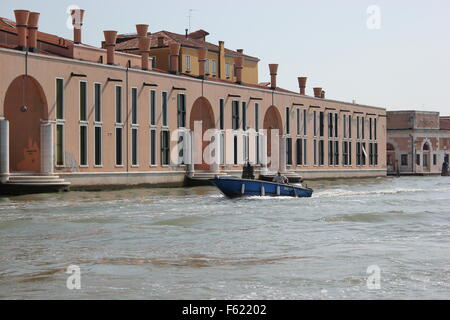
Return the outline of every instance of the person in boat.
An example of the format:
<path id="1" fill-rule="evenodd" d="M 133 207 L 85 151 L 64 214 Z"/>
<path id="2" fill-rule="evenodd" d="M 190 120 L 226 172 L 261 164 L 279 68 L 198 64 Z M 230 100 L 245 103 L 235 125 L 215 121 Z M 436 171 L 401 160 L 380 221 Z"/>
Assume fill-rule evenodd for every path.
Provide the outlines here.
<path id="1" fill-rule="evenodd" d="M 282 175 L 281 176 L 281 172 L 278 172 L 276 176 L 273 178 L 273 182 L 281 184 L 288 184 L 289 182 L 288 178 L 286 176 Z"/>

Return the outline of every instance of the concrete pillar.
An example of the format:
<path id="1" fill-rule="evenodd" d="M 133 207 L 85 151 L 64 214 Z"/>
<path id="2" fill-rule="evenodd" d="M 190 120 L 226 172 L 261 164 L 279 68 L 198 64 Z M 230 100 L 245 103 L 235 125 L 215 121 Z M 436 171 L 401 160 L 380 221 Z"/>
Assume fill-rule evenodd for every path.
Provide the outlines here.
<path id="1" fill-rule="evenodd" d="M 283 173 L 287 172 L 286 171 L 286 159 L 287 161 L 286 152 L 287 148 L 286 147 L 286 137 L 280 137 L 280 142 L 279 165 L 279 171 Z"/>
<path id="2" fill-rule="evenodd" d="M 3 118 L 0 118 L 0 183 L 4 183 L 8 181 L 9 175 L 9 122 Z"/>
<path id="3" fill-rule="evenodd" d="M 54 173 L 54 123 L 49 121 L 41 122 L 41 169 L 42 173 L 49 175 L 55 174 Z"/>

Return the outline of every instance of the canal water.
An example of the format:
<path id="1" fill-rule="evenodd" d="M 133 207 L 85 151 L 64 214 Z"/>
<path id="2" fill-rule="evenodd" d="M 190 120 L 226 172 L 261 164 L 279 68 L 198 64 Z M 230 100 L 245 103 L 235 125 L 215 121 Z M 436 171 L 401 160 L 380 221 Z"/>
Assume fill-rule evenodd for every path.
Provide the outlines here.
<path id="1" fill-rule="evenodd" d="M 256 197 L 234 200 L 225 199 L 213 186 L 188 189 L 136 189 L 102 192 L 78 192 L 0 198 L 0 299 L 286 299 L 450 299 L 450 179 L 443 177 L 405 177 L 311 182 L 316 194 L 310 199 Z M 72 265 L 79 266 L 81 289 L 68 290 L 66 269 Z M 78 284 L 72 276 L 68 284 Z"/>

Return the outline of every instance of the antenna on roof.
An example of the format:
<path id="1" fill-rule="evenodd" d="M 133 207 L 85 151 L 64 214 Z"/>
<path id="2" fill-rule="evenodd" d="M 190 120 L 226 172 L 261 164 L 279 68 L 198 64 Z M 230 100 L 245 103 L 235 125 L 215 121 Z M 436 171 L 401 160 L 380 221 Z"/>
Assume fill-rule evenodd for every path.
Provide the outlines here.
<path id="1" fill-rule="evenodd" d="M 191 23 L 192 13 L 197 10 L 193 9 L 189 9 L 188 14 L 188 33 L 192 32 L 191 31 Z"/>

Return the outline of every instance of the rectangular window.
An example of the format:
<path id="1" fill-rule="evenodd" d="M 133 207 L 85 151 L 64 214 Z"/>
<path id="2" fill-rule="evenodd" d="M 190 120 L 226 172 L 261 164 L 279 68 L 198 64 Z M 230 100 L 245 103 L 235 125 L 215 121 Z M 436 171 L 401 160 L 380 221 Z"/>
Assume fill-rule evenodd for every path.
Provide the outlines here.
<path id="1" fill-rule="evenodd" d="M 137 92 L 137 88 L 132 88 L 131 91 L 131 113 L 132 123 L 133 125 L 138 124 L 138 109 Z"/>
<path id="2" fill-rule="evenodd" d="M 334 122 L 335 136 L 336 138 L 339 137 L 339 118 L 337 112 L 334 116 L 335 124 Z"/>
<path id="3" fill-rule="evenodd" d="M 292 165 L 292 138 L 286 138 L 286 164 L 288 165 Z"/>
<path id="4" fill-rule="evenodd" d="M 153 129 L 151 130 L 150 131 L 150 165 L 155 166 L 157 165 L 156 154 L 156 145 L 157 141 L 156 136 L 156 131 L 157 130 Z"/>
<path id="5" fill-rule="evenodd" d="M 324 112 L 320 112 L 319 115 L 320 119 L 319 117 L 320 134 L 320 137 L 323 137 L 324 136 L 325 122 L 325 117 Z"/>
<path id="6" fill-rule="evenodd" d="M 246 102 L 242 102 L 242 127 L 245 132 L 247 129 L 247 106 Z"/>
<path id="7" fill-rule="evenodd" d="M 220 130 L 224 130 L 225 126 L 224 119 L 225 107 L 225 103 L 224 99 L 220 99 L 219 102 L 219 111 L 220 115 L 219 116 L 219 120 Z"/>
<path id="8" fill-rule="evenodd" d="M 314 131 L 314 137 L 318 136 L 317 135 L 317 113 L 315 110 L 313 113 L 313 123 L 314 129 L 313 127 Z"/>
<path id="9" fill-rule="evenodd" d="M 365 139 L 365 121 L 364 117 L 361 117 L 361 128 L 362 134 L 361 132 L 362 139 Z"/>
<path id="10" fill-rule="evenodd" d="M 303 163 L 303 139 L 297 139 L 296 142 L 296 164 L 298 165 L 302 165 Z"/>
<path id="11" fill-rule="evenodd" d="M 361 157 L 362 152 L 361 148 L 361 144 L 362 143 L 358 142 L 356 144 L 356 165 L 360 166 L 362 162 Z M 358 125 L 359 123 L 359 118 L 358 120 Z"/>
<path id="12" fill-rule="evenodd" d="M 319 142 L 319 165 L 322 166 L 324 165 L 324 159 L 325 161 L 324 156 L 325 158 L 324 142 L 325 141 L 321 140 Z"/>
<path id="13" fill-rule="evenodd" d="M 303 165 L 307 165 L 307 139 L 304 139 L 303 144 L 304 151 L 303 154 L 304 159 L 303 160 Z"/>
<path id="14" fill-rule="evenodd" d="M 65 119 L 64 118 L 64 79 L 56 79 L 56 116 L 57 120 Z"/>
<path id="15" fill-rule="evenodd" d="M 236 165 L 238 164 L 238 137 L 235 135 L 233 138 L 233 164 Z"/>
<path id="16" fill-rule="evenodd" d="M 152 69 L 158 68 L 157 67 L 157 57 L 155 56 L 150 57 L 152 58 Z"/>
<path id="17" fill-rule="evenodd" d="M 56 164 L 59 166 L 63 166 L 64 164 L 64 126 L 60 124 L 57 124 L 56 129 Z"/>
<path id="18" fill-rule="evenodd" d="M 433 165 L 435 165 L 436 167 L 437 163 L 437 156 L 435 153 L 433 156 Z"/>
<path id="19" fill-rule="evenodd" d="M 408 166 L 408 155 L 406 154 L 402 154 L 401 157 L 401 165 L 404 166 Z"/>
<path id="20" fill-rule="evenodd" d="M 88 164 L 87 153 L 88 149 L 87 142 L 87 127 L 86 125 L 82 125 L 81 127 L 80 125 L 80 165 L 83 166 L 87 166 Z"/>
<path id="21" fill-rule="evenodd" d="M 360 117 L 358 117 L 356 118 L 357 122 L 357 139 L 360 139 L 361 138 L 360 127 Z"/>
<path id="22" fill-rule="evenodd" d="M 150 93 L 150 123 L 152 126 L 156 126 L 157 121 L 156 118 L 156 92 L 155 90 L 151 90 Z"/>
<path id="23" fill-rule="evenodd" d="M 333 123 L 333 115 L 334 114 L 330 113 L 328 115 L 328 137 L 331 138 L 333 137 L 334 130 Z"/>
<path id="24" fill-rule="evenodd" d="M 314 165 L 317 165 L 318 164 L 317 157 L 318 159 L 317 154 L 317 140 L 315 140 L 313 141 L 314 157 Z"/>
<path id="25" fill-rule="evenodd" d="M 374 155 L 375 160 L 374 165 L 376 165 L 377 167 L 378 163 L 378 143 L 375 143 L 374 145 L 374 149 L 375 157 Z"/>
<path id="26" fill-rule="evenodd" d="M 378 122 L 376 118 L 374 120 L 374 139 L 377 140 L 378 130 L 377 125 L 378 127 Z"/>
<path id="27" fill-rule="evenodd" d="M 239 125 L 240 121 L 239 116 L 239 102 L 237 101 L 233 101 L 232 104 L 232 129 L 235 130 L 239 130 L 240 126 Z"/>
<path id="28" fill-rule="evenodd" d="M 190 72 L 191 70 L 191 57 L 189 56 L 185 56 L 186 70 L 186 72 Z"/>
<path id="29" fill-rule="evenodd" d="M 122 87 L 118 86 L 116 86 L 115 94 L 116 118 L 116 123 L 122 123 Z"/>
<path id="30" fill-rule="evenodd" d="M 215 75 L 217 74 L 216 61 L 217 60 L 212 60 L 212 74 Z"/>
<path id="31" fill-rule="evenodd" d="M 349 142 L 348 155 L 349 153 L 348 158 L 348 165 L 351 166 L 352 164 L 352 142 Z"/>
<path id="32" fill-rule="evenodd" d="M 94 145 L 95 150 L 94 157 L 94 162 L 95 166 L 101 166 L 102 164 L 102 128 L 98 126 L 96 126 L 94 130 L 94 136 L 95 134 L 94 141 L 95 142 Z"/>
<path id="33" fill-rule="evenodd" d="M 333 150 L 334 142 L 330 140 L 329 142 L 328 140 L 328 156 L 329 166 L 332 166 L 334 163 L 334 154 Z"/>
<path id="34" fill-rule="evenodd" d="M 339 143 L 340 142 L 336 141 L 333 143 L 335 144 L 334 149 L 334 165 L 339 165 Z"/>
<path id="35" fill-rule="evenodd" d="M 286 107 L 285 112 L 286 112 L 285 116 L 287 117 L 285 119 L 286 123 L 285 128 L 286 134 L 290 134 L 290 108 L 288 107 Z"/>
<path id="36" fill-rule="evenodd" d="M 366 159 L 368 155 L 367 154 L 366 143 L 361 143 L 361 148 L 362 154 L 361 165 L 365 166 L 366 164 Z"/>
<path id="37" fill-rule="evenodd" d="M 297 124 L 296 122 L 297 128 L 297 135 L 301 135 L 301 111 L 298 107 L 297 109 Z"/>
<path id="38" fill-rule="evenodd" d="M 230 68 L 230 64 L 228 63 L 226 63 L 226 77 L 229 78 L 231 77 L 230 70 L 231 72 Z"/>
<path id="39" fill-rule="evenodd" d="M 373 129 L 372 122 L 372 118 L 369 118 L 369 139 L 372 140 L 373 136 Z"/>
<path id="40" fill-rule="evenodd" d="M 80 121 L 87 121 L 87 83 L 84 81 L 80 81 L 79 86 L 80 84 Z"/>
<path id="41" fill-rule="evenodd" d="M 115 128 L 116 134 L 116 138 L 115 136 L 116 142 L 116 166 L 122 166 L 123 164 L 123 128 L 121 127 L 117 127 Z"/>
<path id="42" fill-rule="evenodd" d="M 162 125 L 163 127 L 167 127 L 168 125 L 168 93 L 166 92 L 162 92 L 161 99 L 161 103 L 162 121 Z"/>
<path id="43" fill-rule="evenodd" d="M 420 154 L 417 154 L 416 157 L 416 165 L 420 166 L 421 160 Z"/>
<path id="44" fill-rule="evenodd" d="M 255 131 L 258 132 L 259 132 L 259 104 L 257 103 L 255 103 Z"/>
<path id="45" fill-rule="evenodd" d="M 138 164 L 138 129 L 136 128 L 132 128 L 132 140 L 131 145 L 132 149 L 131 153 L 132 155 L 132 164 L 133 166 L 137 166 Z"/>
<path id="46" fill-rule="evenodd" d="M 169 138 L 170 132 L 165 130 L 163 131 L 161 131 L 161 159 L 162 165 L 169 165 L 170 159 L 170 136 Z"/>
<path id="47" fill-rule="evenodd" d="M 177 100 L 178 124 L 178 128 L 182 128 L 186 127 L 186 106 L 185 95 L 183 94 L 178 94 Z"/>
<path id="48" fill-rule="evenodd" d="M 94 85 L 94 121 L 96 122 L 100 122 L 102 121 L 101 112 L 102 114 L 101 105 L 101 84 L 97 83 L 95 84 Z"/>
<path id="49" fill-rule="evenodd" d="M 344 114 L 343 117 L 343 136 L 345 140 L 347 137 L 347 115 Z"/>
<path id="50" fill-rule="evenodd" d="M 206 59 L 205 62 L 205 74 L 208 75 L 210 74 L 210 63 L 209 59 Z"/>
<path id="51" fill-rule="evenodd" d="M 305 108 L 303 111 L 303 133 L 305 137 L 307 134 L 307 111 Z"/>
<path id="52" fill-rule="evenodd" d="M 342 148 L 343 156 L 343 165 L 346 166 L 348 165 L 348 143 L 349 142 L 345 141 L 344 140 Z M 345 117 L 344 115 L 344 123 L 345 121 L 346 115 Z"/>

